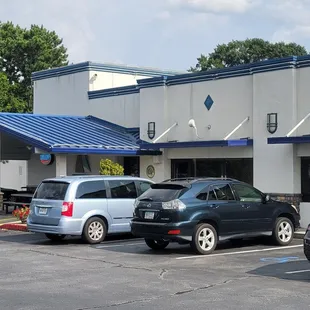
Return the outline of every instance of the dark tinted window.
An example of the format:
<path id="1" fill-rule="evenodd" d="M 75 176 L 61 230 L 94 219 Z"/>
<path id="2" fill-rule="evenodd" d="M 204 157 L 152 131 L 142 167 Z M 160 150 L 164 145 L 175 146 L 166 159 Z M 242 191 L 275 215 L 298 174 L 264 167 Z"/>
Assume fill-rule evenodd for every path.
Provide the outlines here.
<path id="1" fill-rule="evenodd" d="M 142 194 L 148 190 L 151 186 L 151 183 L 142 181 L 139 182 L 141 193 Z"/>
<path id="2" fill-rule="evenodd" d="M 262 196 L 259 191 L 258 192 L 255 188 L 242 184 L 233 184 L 233 187 L 240 199 L 240 201 L 255 202 L 261 202 L 262 200 Z"/>
<path id="3" fill-rule="evenodd" d="M 209 186 L 201 192 L 197 197 L 198 199 L 203 200 L 215 200 L 217 199 L 214 191 L 213 190 L 212 186 Z"/>
<path id="4" fill-rule="evenodd" d="M 234 196 L 230 187 L 228 184 L 222 184 L 220 185 L 213 185 L 213 190 L 216 197 L 215 199 L 220 200 L 227 200 L 225 201 L 231 200 L 235 200 Z M 209 200 L 213 200 L 211 199 L 209 198 Z"/>
<path id="5" fill-rule="evenodd" d="M 112 180 L 114 181 L 109 181 L 109 184 L 111 192 L 111 198 L 125 199 L 126 198 L 137 198 L 137 192 L 135 184 L 135 182 L 131 180 Z"/>
<path id="6" fill-rule="evenodd" d="M 104 181 L 88 181 L 80 184 L 77 189 L 76 195 L 76 199 L 93 199 L 106 198 L 106 190 Z"/>
<path id="7" fill-rule="evenodd" d="M 70 183 L 62 182 L 58 182 L 49 181 L 41 183 L 36 192 L 34 195 L 34 198 L 38 199 L 59 200 L 64 200 L 69 184 Z"/>
<path id="8" fill-rule="evenodd" d="M 139 197 L 139 200 L 147 200 L 159 202 L 165 202 L 173 200 L 181 197 L 188 189 L 183 187 L 170 185 L 163 185 L 157 184 L 155 185 L 151 185 L 151 188 L 146 192 Z"/>

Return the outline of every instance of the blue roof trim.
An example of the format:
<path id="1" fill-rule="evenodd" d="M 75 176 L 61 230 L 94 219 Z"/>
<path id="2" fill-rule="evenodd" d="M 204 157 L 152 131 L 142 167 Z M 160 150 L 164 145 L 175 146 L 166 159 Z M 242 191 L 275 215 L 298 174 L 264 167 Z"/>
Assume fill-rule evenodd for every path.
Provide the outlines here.
<path id="1" fill-rule="evenodd" d="M 144 68 L 131 66 L 111 64 L 101 64 L 88 61 L 80 63 L 57 68 L 53 68 L 32 73 L 32 80 L 35 81 L 49 78 L 62 76 L 81 72 L 88 71 L 107 72 L 129 74 L 133 74 L 152 77 L 167 75 L 172 76 L 183 72 L 161 70 L 152 68 Z"/>
<path id="2" fill-rule="evenodd" d="M 283 137 L 272 137 L 267 139 L 268 144 L 299 144 L 310 143 L 310 135 L 306 136 L 301 136 Z"/>
<path id="3" fill-rule="evenodd" d="M 141 149 L 142 148 L 158 150 L 160 149 L 175 148 L 184 148 L 205 147 L 233 147 L 252 146 L 253 144 L 253 140 L 251 139 L 239 139 L 237 140 L 221 140 L 199 141 L 176 142 L 152 143 L 146 143 L 140 144 Z"/>
<path id="4" fill-rule="evenodd" d="M 92 116 L 68 116 L 46 115 L 9 113 L 0 113 L 0 131 L 8 134 L 22 141 L 26 144 L 36 147 L 50 153 L 87 154 L 135 155 L 142 154 L 139 143 L 140 139 L 139 134 L 139 128 L 126 128 Z M 151 154 L 153 152 L 146 148 L 143 153 Z"/>
<path id="5" fill-rule="evenodd" d="M 139 93 L 139 89 L 137 85 L 131 85 L 129 86 L 125 86 L 121 87 L 111 88 L 101 90 L 91 91 L 88 92 L 88 97 L 90 100 L 93 99 L 108 97 L 124 95 Z"/>

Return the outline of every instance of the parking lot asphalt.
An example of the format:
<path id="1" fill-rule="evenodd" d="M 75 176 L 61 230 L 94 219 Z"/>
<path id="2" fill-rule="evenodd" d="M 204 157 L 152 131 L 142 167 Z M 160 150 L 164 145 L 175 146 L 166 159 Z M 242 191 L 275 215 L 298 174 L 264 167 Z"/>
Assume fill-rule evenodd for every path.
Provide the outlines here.
<path id="1" fill-rule="evenodd" d="M 40 310 L 44 309 L 75 310 L 110 309 L 266 309 L 310 309 L 310 264 L 303 255 L 302 240 L 295 240 L 289 247 L 276 247 L 265 240 L 244 241 L 237 247 L 228 242 L 220 245 L 212 255 L 206 256 L 195 255 L 189 247 L 172 244 L 164 251 L 154 253 L 145 245 L 143 240 L 123 236 L 110 238 L 99 245 L 88 245 L 75 238 L 69 238 L 60 243 L 53 243 L 45 239 L 44 235 L 9 231 L 0 231 L 0 255 L 1 263 L 0 310 Z"/>

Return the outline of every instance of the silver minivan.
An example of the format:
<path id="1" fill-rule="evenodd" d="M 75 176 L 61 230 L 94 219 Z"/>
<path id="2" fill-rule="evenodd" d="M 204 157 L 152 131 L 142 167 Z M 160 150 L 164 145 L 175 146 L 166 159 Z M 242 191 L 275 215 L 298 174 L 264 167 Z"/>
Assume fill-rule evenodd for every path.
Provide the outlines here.
<path id="1" fill-rule="evenodd" d="M 100 243 L 105 239 L 106 235 L 131 232 L 130 222 L 133 216 L 134 206 L 135 199 L 151 187 L 152 181 L 138 177 L 124 176 L 66 176 L 68 177 L 52 178 L 43 180 L 34 193 L 30 208 L 30 213 L 27 220 L 27 227 L 29 232 L 45 233 L 46 237 L 54 241 L 62 240 L 67 235 L 74 236 L 79 235 L 86 241 L 91 244 Z"/>

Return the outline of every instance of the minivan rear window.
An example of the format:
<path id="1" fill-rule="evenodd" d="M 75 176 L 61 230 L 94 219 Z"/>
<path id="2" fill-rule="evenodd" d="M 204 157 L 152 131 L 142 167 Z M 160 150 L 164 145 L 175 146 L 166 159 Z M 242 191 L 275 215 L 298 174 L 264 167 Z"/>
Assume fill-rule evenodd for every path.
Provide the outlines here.
<path id="1" fill-rule="evenodd" d="M 38 199 L 57 200 L 64 200 L 69 184 L 70 183 L 63 182 L 49 181 L 45 181 L 40 184 L 34 195 L 34 198 Z"/>
<path id="2" fill-rule="evenodd" d="M 185 192 L 189 190 L 189 188 L 185 188 L 181 186 L 165 185 L 153 184 L 155 185 L 151 185 L 151 188 L 141 195 L 139 198 L 140 201 L 144 201 L 142 200 L 148 201 L 165 202 L 180 198 Z"/>

